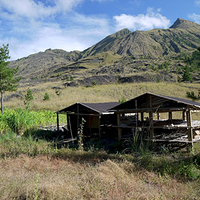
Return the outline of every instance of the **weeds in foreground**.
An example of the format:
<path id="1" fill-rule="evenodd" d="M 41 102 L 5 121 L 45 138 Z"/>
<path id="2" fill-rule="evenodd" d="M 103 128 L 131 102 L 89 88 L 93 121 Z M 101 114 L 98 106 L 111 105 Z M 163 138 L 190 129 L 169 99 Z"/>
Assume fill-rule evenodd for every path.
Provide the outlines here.
<path id="1" fill-rule="evenodd" d="M 167 175 L 171 176 L 175 178 L 187 180 L 198 180 L 200 177 L 200 154 L 197 153 L 196 155 L 188 154 L 165 153 L 159 154 L 154 153 L 146 149 L 142 151 L 137 152 L 133 152 L 128 154 L 123 154 L 119 153 L 111 154 L 108 153 L 104 150 L 97 150 L 93 147 L 87 151 L 74 149 L 66 148 L 57 149 L 53 144 L 43 140 L 34 139 L 31 135 L 25 136 L 17 136 L 11 132 L 0 136 L 0 159 L 15 158 L 25 154 L 30 157 L 36 157 L 41 155 L 45 155 L 49 158 L 54 158 L 68 160 L 75 162 L 91 163 L 95 164 L 95 162 L 101 162 L 108 159 L 115 160 L 121 162 L 125 160 L 133 163 L 137 169 L 142 168 L 149 171 L 153 171 L 161 175 Z"/>

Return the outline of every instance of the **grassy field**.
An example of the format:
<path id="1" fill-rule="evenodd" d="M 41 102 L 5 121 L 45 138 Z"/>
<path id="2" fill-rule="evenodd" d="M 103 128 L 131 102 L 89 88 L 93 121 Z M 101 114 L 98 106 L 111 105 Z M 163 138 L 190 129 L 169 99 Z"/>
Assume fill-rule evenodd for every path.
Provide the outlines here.
<path id="1" fill-rule="evenodd" d="M 182 152 L 176 153 L 167 153 L 157 154 L 147 151 L 141 153 L 124 154 L 118 153 L 114 154 L 110 154 L 103 150 L 96 150 L 93 148 L 87 151 L 74 150 L 66 148 L 58 149 L 51 146 L 53 145 L 41 140 L 37 141 L 30 137 L 26 138 L 23 137 L 17 138 L 12 134 L 8 134 L 0 137 L 0 143 L 1 147 L 0 156 L 0 195 L 1 199 L 91 199 L 118 199 L 116 200 L 126 199 L 199 199 L 200 189 L 199 190 L 200 178 L 200 155 Z M 198 145 L 196 151 L 200 150 Z"/>
<path id="2" fill-rule="evenodd" d="M 98 85 L 91 87 L 66 87 L 62 86 L 60 82 L 54 82 L 50 83 L 48 82 L 43 84 L 37 84 L 30 86 L 20 86 L 18 90 L 22 95 L 26 94 L 28 88 L 30 88 L 33 92 L 34 99 L 31 104 L 33 110 L 39 110 L 43 109 L 48 110 L 52 110 L 56 111 L 60 109 L 68 106 L 77 102 L 110 102 L 117 101 L 117 102 L 123 98 L 129 100 L 135 97 L 144 93 L 149 92 L 162 95 L 175 97 L 186 98 L 186 91 L 194 91 L 196 94 L 200 88 L 200 84 L 184 83 L 170 83 L 166 82 L 154 83 L 134 83 L 120 84 L 102 85 Z M 6 107 L 11 108 L 24 107 L 24 98 L 16 98 L 4 103 Z M 44 102 L 44 95 L 46 92 L 49 94 L 50 100 Z M 60 95 L 56 95 L 56 90 L 60 91 Z M 5 97 L 10 94 L 12 93 L 5 93 Z M 61 89 L 52 89 L 55 88 L 59 88 Z"/>
<path id="3" fill-rule="evenodd" d="M 187 91 L 193 91 L 197 93 L 200 88 L 199 84 L 169 83 L 145 83 L 104 85 L 89 87 L 63 88 L 59 89 L 60 95 L 57 95 L 52 87 L 60 86 L 60 83 L 45 83 L 42 88 L 38 85 L 29 87 L 33 92 L 34 99 L 31 103 L 28 111 L 25 110 L 24 99 L 17 98 L 9 102 L 5 102 L 6 107 L 5 114 L 7 121 L 1 116 L 0 151 L 0 199 L 32 199 L 36 200 L 43 199 L 105 199 L 109 200 L 134 199 L 178 199 L 200 199 L 200 143 L 195 144 L 194 151 L 190 152 L 184 150 L 176 152 L 172 152 L 167 149 L 163 148 L 159 151 L 148 150 L 148 148 L 143 147 L 136 152 L 130 149 L 129 154 L 123 153 L 126 148 L 118 144 L 114 144 L 115 153 L 110 153 L 102 146 L 93 146 L 82 151 L 78 150 L 77 146 L 73 148 L 57 148 L 57 144 L 55 140 L 47 141 L 43 138 L 38 139 L 35 135 L 32 129 L 35 125 L 53 124 L 56 120 L 54 111 L 58 110 L 76 102 L 103 102 L 118 101 L 124 98 L 128 100 L 146 92 L 150 92 L 158 94 L 186 98 L 185 96 Z M 26 131 L 22 128 L 23 133 L 22 136 L 17 135 L 16 129 L 9 127 L 9 122 L 12 120 L 19 122 L 21 118 L 32 119 L 30 123 L 24 123 L 22 119 L 20 127 L 26 127 Z M 19 87 L 19 92 L 26 95 L 27 87 Z M 50 100 L 44 101 L 43 98 L 46 92 L 50 95 Z M 10 110 L 10 108 L 15 108 L 15 110 Z M 47 116 L 52 116 L 49 120 Z M 196 119 L 200 118 L 197 114 Z"/>

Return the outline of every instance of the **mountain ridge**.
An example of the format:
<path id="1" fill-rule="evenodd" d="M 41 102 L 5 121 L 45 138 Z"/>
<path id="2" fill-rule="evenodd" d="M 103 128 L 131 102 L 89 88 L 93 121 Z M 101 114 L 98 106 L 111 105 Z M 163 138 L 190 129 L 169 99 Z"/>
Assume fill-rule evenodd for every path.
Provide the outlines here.
<path id="1" fill-rule="evenodd" d="M 75 51 L 67 52 L 63 50 L 55 49 L 54 50 L 48 49 L 44 52 L 37 53 L 10 63 L 10 67 L 15 67 L 19 66 L 19 70 L 18 75 L 24 76 L 22 78 L 28 80 L 48 78 L 55 78 L 68 81 L 69 77 L 73 77 L 74 81 L 78 81 L 90 76 L 103 75 L 106 73 L 111 74 L 113 73 L 117 76 L 124 77 L 129 74 L 134 76 L 134 73 L 143 73 L 148 66 L 154 66 L 155 62 L 157 62 L 157 66 L 162 64 L 167 59 L 175 59 L 184 55 L 191 55 L 200 45 L 200 25 L 190 21 L 178 18 L 170 28 L 166 29 L 156 29 L 145 31 L 136 31 L 132 32 L 126 28 L 121 30 L 106 37 L 97 43 L 81 52 L 79 51 Z M 181 60 L 176 65 L 184 66 Z M 174 76 L 171 80 L 175 80 L 177 76 Z M 139 64 L 141 67 L 137 68 Z M 170 80 L 169 76 L 167 75 L 168 79 Z"/>

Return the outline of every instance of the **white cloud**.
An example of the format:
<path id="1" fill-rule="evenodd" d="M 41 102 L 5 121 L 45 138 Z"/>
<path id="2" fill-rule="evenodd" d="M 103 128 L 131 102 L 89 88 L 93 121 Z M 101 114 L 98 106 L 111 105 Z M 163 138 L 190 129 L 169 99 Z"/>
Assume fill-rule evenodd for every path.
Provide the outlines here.
<path id="1" fill-rule="evenodd" d="M 200 23 L 200 15 L 198 15 L 194 13 L 192 14 L 191 15 L 190 13 L 189 18 L 195 21 L 196 23 Z"/>
<path id="2" fill-rule="evenodd" d="M 45 50 L 49 48 L 56 49 L 63 49 L 67 51 L 78 50 L 84 50 L 98 41 L 110 33 L 109 30 L 108 20 L 102 16 L 87 16 L 79 14 L 73 11 L 73 8 L 83 1 L 85 0 L 44 0 L 42 2 L 36 3 L 36 1 L 30 0 L 12 0 L 12 2 L 7 0 L 0 0 L 0 22 L 4 23 L 0 26 L 0 44 L 10 44 L 10 51 L 11 59 L 14 60 L 28 55 L 34 53 Z M 46 4 L 43 3 L 46 1 Z"/>
<path id="3" fill-rule="evenodd" d="M 14 60 L 26 56 L 30 54 L 39 52 L 40 51 L 44 51 L 49 48 L 56 49 L 62 49 L 67 51 L 78 50 L 83 50 L 94 44 L 107 35 L 110 34 L 108 20 L 102 17 L 81 15 L 76 13 L 71 14 L 61 17 L 65 23 L 51 22 L 38 21 L 34 21 L 30 23 L 29 21 L 21 23 L 20 25 L 13 23 L 12 30 L 10 31 L 15 32 L 13 36 L 11 32 L 11 37 L 7 36 L 3 38 L 3 43 L 7 44 L 8 42 L 10 45 L 10 51 L 11 59 Z"/>
<path id="4" fill-rule="evenodd" d="M 200 0 L 196 0 L 195 3 L 195 5 L 200 6 Z"/>
<path id="5" fill-rule="evenodd" d="M 122 14 L 119 16 L 114 16 L 114 19 L 116 23 L 117 30 L 123 29 L 124 28 L 128 28 L 134 30 L 146 30 L 156 28 L 168 28 L 170 24 L 170 20 L 169 20 L 164 16 L 162 16 L 159 12 L 155 13 L 152 8 L 148 8 L 147 10 L 147 14 L 146 15 L 142 14 L 137 15 L 137 16 Z"/>
<path id="6" fill-rule="evenodd" d="M 64 12 L 64 13 L 71 10 L 73 8 L 83 1 L 84 0 L 62 0 L 52 1 L 55 3 L 52 5 L 46 5 L 40 1 L 37 3 L 33 0 L 14 0 L 10 1 L 6 0 L 0 0 L 0 4 L 1 14 L 3 14 L 6 18 L 6 16 L 10 18 L 11 20 L 10 16 L 14 16 L 13 19 L 17 16 L 18 17 L 23 17 L 36 19 L 45 17 L 53 15 L 57 13 Z"/>

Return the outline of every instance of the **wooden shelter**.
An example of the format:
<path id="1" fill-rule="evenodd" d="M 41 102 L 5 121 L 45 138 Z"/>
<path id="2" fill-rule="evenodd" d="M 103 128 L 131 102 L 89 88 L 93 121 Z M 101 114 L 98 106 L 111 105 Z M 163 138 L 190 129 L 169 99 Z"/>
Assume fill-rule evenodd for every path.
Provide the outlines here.
<path id="1" fill-rule="evenodd" d="M 200 141 L 200 121 L 192 121 L 191 113 L 200 111 L 200 103 L 176 97 L 163 96 L 150 93 L 146 93 L 144 94 L 112 108 L 113 109 L 109 109 L 117 114 L 117 124 L 116 128 L 118 129 L 118 140 L 124 139 L 128 136 L 126 135 L 127 131 L 125 130 L 132 130 L 132 137 L 137 132 L 142 133 L 146 132 L 147 133 L 144 137 L 152 140 L 153 141 L 184 142 L 193 145 L 193 142 Z M 122 116 L 126 115 L 130 115 L 130 113 L 136 113 L 136 120 L 131 123 L 127 124 L 122 124 Z M 180 118 L 175 120 L 173 117 L 178 111 Z M 167 114 L 167 119 L 161 119 L 161 115 L 163 115 L 163 113 Z"/>
<path id="2" fill-rule="evenodd" d="M 101 137 L 101 135 L 107 131 L 103 130 L 107 128 L 105 127 L 112 127 L 108 125 L 118 124 L 117 123 L 117 118 L 115 113 L 107 110 L 120 104 L 117 102 L 110 102 L 108 103 L 76 103 L 57 112 L 57 128 L 59 131 L 59 114 L 66 114 L 67 122 L 67 128 L 73 137 L 76 137 L 80 128 L 80 126 L 83 122 L 82 120 L 83 118 L 85 122 L 83 128 L 84 126 L 84 136 L 95 136 Z"/>

